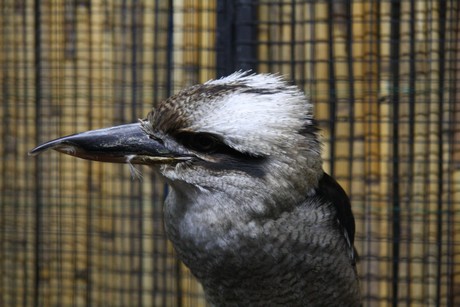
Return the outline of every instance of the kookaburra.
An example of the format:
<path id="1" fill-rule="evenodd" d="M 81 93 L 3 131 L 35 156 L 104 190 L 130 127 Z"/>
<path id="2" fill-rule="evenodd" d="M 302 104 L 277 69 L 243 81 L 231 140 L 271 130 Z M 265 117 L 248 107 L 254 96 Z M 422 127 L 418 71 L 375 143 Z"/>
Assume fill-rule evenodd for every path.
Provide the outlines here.
<path id="1" fill-rule="evenodd" d="M 238 72 L 229 76 L 190 87 L 165 100 L 145 118 L 136 123 L 85 132 L 60 138 L 41 145 L 31 151 L 32 156 L 50 148 L 80 158 L 100 161 L 149 165 L 155 167 L 171 187 L 164 206 L 165 230 L 179 257 L 202 284 L 208 301 L 214 306 L 359 306 L 361 301 L 354 246 L 355 225 L 348 197 L 338 183 L 323 171 L 318 131 L 313 118 L 313 106 L 309 100 L 297 87 L 290 85 L 277 75 Z"/>

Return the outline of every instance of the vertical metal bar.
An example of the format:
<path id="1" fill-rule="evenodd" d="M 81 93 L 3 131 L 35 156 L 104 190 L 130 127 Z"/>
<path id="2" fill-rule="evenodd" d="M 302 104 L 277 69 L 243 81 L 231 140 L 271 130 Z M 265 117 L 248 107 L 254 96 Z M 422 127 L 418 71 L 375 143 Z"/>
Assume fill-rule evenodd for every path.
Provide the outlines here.
<path id="1" fill-rule="evenodd" d="M 70 42 L 70 50 L 74 51 L 67 54 L 72 56 L 71 68 L 72 70 L 72 108 L 75 113 L 78 107 L 79 85 L 78 85 L 79 77 L 78 73 L 76 73 L 78 65 L 77 60 L 77 48 L 78 44 L 77 41 L 78 37 L 77 24 L 77 11 L 76 2 L 71 2 L 67 6 L 66 22 L 71 24 L 69 28 L 71 29 L 66 35 Z M 74 206 L 70 211 L 72 216 L 72 224 L 71 229 L 75 231 L 72 232 L 72 242 L 79 242 L 78 233 L 76 232 L 78 221 L 78 214 L 79 210 Z M 78 297 L 81 291 L 77 282 L 73 282 L 71 290 L 72 296 L 72 302 L 75 306 Z M 78 262 L 79 256 L 76 249 L 73 249 L 71 257 L 71 268 L 76 271 L 79 267 Z M 71 176 L 71 180 L 74 184 L 79 179 L 75 171 Z M 84 271 L 78 270 L 78 278 L 87 278 L 83 275 Z M 72 121 L 73 128 L 74 132 L 77 128 L 77 121 Z M 85 304 L 88 300 L 87 293 L 84 293 Z"/>
<path id="2" fill-rule="evenodd" d="M 125 109 L 126 89 L 127 79 L 126 62 L 128 61 L 127 48 L 128 35 L 127 30 L 127 5 L 128 0 L 121 0 L 120 12 L 121 16 L 120 21 L 120 28 L 122 40 L 120 43 L 121 47 L 121 54 L 122 54 L 120 62 L 121 62 L 121 85 L 119 85 L 119 97 L 116 97 L 117 101 L 117 108 L 114 109 L 116 113 L 115 115 L 119 122 L 122 123 L 128 121 L 125 117 Z"/>
<path id="3" fill-rule="evenodd" d="M 443 230 L 443 208 L 444 183 L 443 160 L 444 155 L 443 140 L 443 130 L 444 118 L 443 114 L 445 77 L 446 43 L 446 23 L 447 1 L 439 1 L 439 14 L 438 18 L 439 22 L 439 73 L 438 96 L 438 108 L 439 112 L 438 125 L 437 129 L 439 134 L 437 148 L 438 146 L 438 159 L 437 164 L 438 174 L 437 191 L 438 189 L 437 208 L 437 269 L 436 300 L 436 306 L 441 306 L 442 271 L 443 255 L 442 250 L 444 233 Z"/>
<path id="4" fill-rule="evenodd" d="M 152 69 L 153 69 L 152 75 L 153 77 L 152 82 L 153 94 L 153 99 L 152 106 L 155 106 L 156 103 L 158 103 L 159 96 L 159 92 L 157 89 L 159 85 L 159 80 L 158 76 L 159 72 L 159 64 L 160 62 L 158 58 L 158 51 L 159 39 L 158 39 L 160 31 L 159 30 L 159 16 L 160 12 L 158 7 L 159 5 L 159 0 L 155 0 L 153 16 L 153 33 L 152 31 L 153 39 L 153 50 L 154 48 L 153 57 L 153 65 Z"/>
<path id="5" fill-rule="evenodd" d="M 27 38 L 27 34 L 29 30 L 27 26 L 28 11 L 25 3 L 23 3 L 22 12 L 22 32 L 21 34 L 23 39 L 22 42 L 23 50 L 22 50 L 24 59 L 28 55 L 30 47 Z M 23 279 L 21 284 L 24 289 L 22 300 L 24 305 L 27 306 L 29 305 L 30 295 L 30 270 L 29 265 L 24 265 L 24 274 Z M 27 72 L 31 67 L 28 65 L 23 65 L 22 69 L 24 78 L 24 88 L 22 89 L 24 92 L 24 97 L 29 97 L 30 93 L 30 80 L 29 75 Z M 29 190 L 31 181 L 28 172 L 23 172 L 23 181 L 27 183 L 27 190 Z M 28 222 L 25 229 L 24 238 L 25 242 L 28 241 L 29 234 L 31 230 L 31 226 Z M 25 263 L 29 263 L 30 252 L 25 252 Z M 29 110 L 30 106 L 28 102 L 25 105 L 25 114 L 30 114 Z M 25 117 L 22 125 L 26 126 L 30 123 L 28 121 Z M 4 289 L 3 285 L 0 281 L 0 289 Z M 0 253 L 0 259 L 4 259 L 2 253 Z M 4 242 L 2 237 L 0 235 L 0 241 Z M 3 305 L 2 299 L 0 299 L 0 305 Z M 24 244 L 24 250 L 28 245 L 29 244 Z M 30 204 L 26 202 L 25 206 L 29 206 Z M 2 208 L 6 204 L 2 201 L 3 205 Z M 4 164 L 8 160 L 3 160 Z M 2 50 L 3 53 L 6 50 Z M 6 129 L 2 130 L 6 132 Z M 3 101 L 7 101 L 6 99 Z M 3 236 L 3 230 L 2 233 Z"/>
<path id="6" fill-rule="evenodd" d="M 43 208 L 42 195 L 42 176 L 43 170 L 42 163 L 39 158 L 35 158 L 35 162 L 36 166 L 34 175 L 35 179 L 35 232 L 34 253 L 35 257 L 34 262 L 34 277 L 33 300 L 33 306 L 40 306 L 40 276 L 41 250 L 42 208 Z M 36 99 L 35 114 L 36 121 L 35 128 L 35 136 L 36 144 L 39 144 L 42 133 L 42 122 L 41 118 L 42 98 L 42 85 L 41 72 L 42 68 L 41 64 L 42 54 L 42 39 L 41 0 L 34 0 L 34 25 L 35 33 L 34 51 L 35 57 L 34 61 L 35 75 L 35 101 Z"/>
<path id="7" fill-rule="evenodd" d="M 392 82 L 392 88 L 393 124 L 393 144 L 392 149 L 393 161 L 392 163 L 393 171 L 392 192 L 393 190 L 392 203 L 393 216 L 392 227 L 393 236 L 392 241 L 392 277 L 392 306 L 397 307 L 398 303 L 399 287 L 398 283 L 399 279 L 400 249 L 401 221 L 400 223 L 400 193 L 399 186 L 400 182 L 399 177 L 399 94 L 399 66 L 400 40 L 400 19 L 401 3 L 398 1 L 392 1 L 391 6 L 391 24 L 390 39 L 391 43 L 390 58 L 390 67 Z"/>
<path id="8" fill-rule="evenodd" d="M 353 66 L 354 62 L 353 57 L 353 32 L 352 9 L 352 5 L 351 0 L 346 0 L 345 6 L 346 8 L 346 41 L 347 63 L 347 71 L 349 83 L 348 86 L 349 96 L 348 94 L 349 112 L 349 117 L 351 121 L 355 118 L 354 107 L 355 96 L 354 89 L 354 77 Z M 353 181 L 351 179 L 353 175 L 352 173 L 353 167 L 351 167 L 353 162 L 354 152 L 354 146 L 349 146 L 349 154 L 348 152 L 350 166 L 349 171 L 350 193 L 353 189 L 352 188 Z M 349 142 L 351 143 L 354 136 L 354 125 L 352 121 L 349 125 Z"/>
<path id="9" fill-rule="evenodd" d="M 448 116 L 449 124 L 449 130 L 452 131 L 455 125 L 455 114 L 457 101 L 456 96 L 458 89 L 456 86 L 459 82 L 459 75 L 460 59 L 459 57 L 460 35 L 458 31 L 460 28 L 460 12 L 457 0 L 452 0 L 448 11 L 449 17 L 446 16 L 446 22 L 449 21 L 449 38 L 445 38 L 450 50 L 457 50 L 457 52 L 451 51 L 449 57 L 448 62 L 450 66 L 448 80 L 449 85 L 447 89 L 449 92 L 448 96 L 449 98 L 448 102 L 450 111 Z M 455 287 L 455 255 L 454 244 L 456 244 L 454 232 L 455 212 L 456 209 L 453 197 L 453 188 L 455 185 L 453 173 L 449 173 L 448 178 L 447 197 L 446 201 L 447 205 L 446 211 L 447 217 L 447 228 L 445 231 L 447 235 L 447 269 L 446 271 L 447 277 L 446 307 L 454 306 L 456 294 L 458 293 Z M 449 146 L 449 161 L 448 170 L 454 169 L 455 141 L 455 133 L 447 133 L 447 139 Z"/>
<path id="10" fill-rule="evenodd" d="M 239 0 L 234 2 L 236 4 L 235 11 L 234 27 L 235 47 L 234 46 L 236 61 L 236 65 L 229 73 L 233 72 L 235 70 L 249 70 L 256 71 L 257 45 L 255 41 L 257 36 L 256 29 L 256 2 L 252 0 Z"/>
<path id="11" fill-rule="evenodd" d="M 216 57 L 217 77 L 221 77 L 227 75 L 233 71 L 236 64 L 235 54 L 234 52 L 236 37 L 235 39 L 234 18 L 234 5 L 233 1 L 227 0 L 217 0 L 217 11 L 216 16 L 217 20 L 216 23 L 217 27 L 216 42 Z"/>
<path id="12" fill-rule="evenodd" d="M 448 77 L 449 83 L 448 91 L 449 103 L 449 109 L 453 111 L 449 113 L 449 129 L 455 129 L 456 122 L 455 121 L 458 103 L 456 99 L 459 95 L 458 93 L 459 89 L 456 85 L 460 83 L 459 77 L 460 75 L 460 53 L 458 52 L 460 44 L 460 18 L 460 7 L 457 0 L 451 0 L 450 4 L 448 21 L 451 27 L 449 30 L 448 47 L 453 50 L 457 50 L 457 52 L 451 52 L 448 62 L 451 66 Z M 456 242 L 455 229 L 455 221 L 456 217 L 455 210 L 457 209 L 453 197 L 456 187 L 456 183 L 454 179 L 453 172 L 449 173 L 449 188 L 447 194 L 447 205 L 446 212 L 448 220 L 447 224 L 448 228 L 446 233 L 448 234 L 447 239 L 448 256 L 447 261 L 447 293 L 446 298 L 447 302 L 446 307 L 454 306 L 456 297 L 459 294 L 456 288 L 455 263 L 455 246 Z M 450 161 L 449 169 L 454 169 L 456 154 L 455 147 L 456 133 L 448 133 L 448 142 L 450 145 L 450 152 L 449 156 L 452 157 Z"/>
<path id="13" fill-rule="evenodd" d="M 139 7 L 141 5 L 138 0 L 133 0 L 131 6 L 131 68 L 132 89 L 131 94 L 131 120 L 137 120 L 138 116 L 137 112 L 138 94 L 138 89 L 139 85 L 138 76 L 138 49 L 139 39 L 142 38 L 142 34 L 138 33 L 143 29 L 137 26 L 138 24 L 138 18 L 141 16 L 138 16 L 140 10 Z"/>
<path id="14" fill-rule="evenodd" d="M 382 20 L 382 16 L 381 1 L 373 1 L 372 6 L 376 9 L 375 15 L 373 14 L 370 16 L 375 16 L 376 22 L 376 39 L 375 43 L 380 45 L 376 49 L 376 59 L 375 57 L 376 65 L 377 83 L 380 87 L 381 82 L 382 72 L 381 50 L 380 46 L 382 43 L 382 34 L 381 27 L 382 23 L 387 23 L 387 20 Z M 372 196 L 365 196 L 366 202 L 366 216 L 368 224 L 366 228 L 367 244 L 367 248 L 366 252 L 368 257 L 372 257 L 372 248 L 373 242 L 372 242 L 375 238 L 375 233 L 373 232 L 372 223 L 375 220 L 380 223 L 380 218 L 375 218 L 371 212 L 372 203 Z M 368 290 L 366 294 L 367 301 L 368 305 L 373 299 L 371 292 L 372 285 L 375 281 L 375 277 L 370 274 L 367 274 L 367 280 Z M 367 272 L 371 272 L 374 268 L 372 261 L 367 261 L 367 267 L 366 265 Z M 378 97 L 378 102 L 379 104 L 387 98 L 385 97 Z M 378 261 L 383 258 L 377 258 L 377 262 Z M 378 124 L 381 125 L 380 118 Z M 385 300 L 389 300 L 389 298 L 385 298 Z M 367 305 L 367 304 L 363 302 L 363 305 Z M 366 191 L 368 187 L 366 184 Z M 380 104 L 378 107 L 380 108 Z"/>
<path id="15" fill-rule="evenodd" d="M 334 55 L 334 37 L 333 33 L 334 29 L 334 0 L 328 0 L 328 51 L 329 55 L 328 68 L 329 75 L 328 79 L 329 87 L 329 115 L 330 151 L 329 155 L 330 165 L 330 175 L 334 177 L 335 169 L 335 165 L 334 161 L 335 157 L 336 128 L 337 116 L 337 105 L 336 82 L 335 74 Z"/>
<path id="16" fill-rule="evenodd" d="M 296 0 L 291 0 L 291 14 L 290 35 L 291 36 L 290 43 L 290 71 L 292 80 L 296 80 L 296 51 L 295 53 L 296 47 L 296 14 L 295 12 Z"/>
<path id="17" fill-rule="evenodd" d="M 93 208 L 91 191 L 93 190 L 93 171 L 92 165 L 90 162 L 87 169 L 88 171 L 86 178 L 88 178 L 87 185 L 87 201 L 86 216 L 87 214 L 86 234 L 87 238 L 86 243 L 86 294 L 85 298 L 86 302 L 86 306 L 90 307 L 92 306 L 94 286 L 92 275 L 93 271 L 92 255 L 93 253 L 92 249 L 94 232 L 93 225 L 93 213 L 92 208 Z M 91 2 L 89 2 L 87 6 L 89 21 L 87 37 L 89 37 L 89 48 L 90 56 L 89 60 L 90 78 L 92 77 L 92 73 L 94 69 L 91 55 L 93 54 L 93 48 L 91 31 L 93 30 L 92 23 L 91 24 L 92 18 Z M 88 91 L 88 97 L 89 109 L 93 110 L 93 83 L 90 79 Z M 88 122 L 89 128 L 93 128 L 93 123 L 92 116 L 89 116 Z M 75 30 L 78 25 L 74 25 Z M 74 35 L 77 36 L 78 32 Z M 76 18 L 74 18 L 74 19 L 76 23 Z M 78 88 L 76 90 L 77 93 Z"/>
<path id="18" fill-rule="evenodd" d="M 76 3 L 69 3 L 67 10 L 71 10 L 66 17 L 66 22 L 71 23 L 71 28 L 73 32 L 67 33 L 67 38 L 68 36 L 75 51 L 71 62 L 72 76 L 72 107 L 75 113 L 78 107 L 79 88 L 78 83 L 79 77 L 76 71 L 78 65 L 76 60 L 77 58 L 77 42 L 76 42 L 78 33 L 77 28 L 77 8 L 75 7 Z M 78 209 L 74 206 L 70 211 L 72 216 L 72 224 L 71 229 L 75 231 L 72 232 L 72 242 L 78 242 L 78 235 L 76 231 L 78 222 Z M 77 282 L 73 282 L 71 290 L 72 296 L 72 303 L 75 305 L 79 294 L 81 291 Z M 73 270 L 77 270 L 79 267 L 77 263 L 78 256 L 77 251 L 73 249 L 71 257 L 71 266 Z M 74 184 L 79 179 L 75 171 L 71 176 L 71 180 Z M 73 128 L 74 132 L 78 128 L 76 121 L 72 121 Z M 88 299 L 85 292 L 84 297 L 86 303 Z M 81 271 L 77 272 L 80 276 Z"/>
<path id="19" fill-rule="evenodd" d="M 316 63 L 315 59 L 317 58 L 316 53 L 317 48 L 315 44 L 317 43 L 316 38 L 316 23 L 314 19 L 316 15 L 316 7 L 317 7 L 315 3 L 310 3 L 309 6 L 310 15 L 307 17 L 312 18 L 308 21 L 310 30 L 309 36 L 310 38 L 310 48 L 309 53 L 311 56 L 309 65 L 310 67 L 309 74 L 310 78 L 308 86 L 311 93 L 318 94 L 314 92 L 316 90 L 318 82 L 315 72 L 316 68 Z"/>
<path id="20" fill-rule="evenodd" d="M 256 70 L 257 48 L 256 40 L 257 1 L 249 0 L 240 0 L 236 1 L 222 0 L 217 0 L 217 31 L 216 48 L 217 54 L 216 58 L 217 76 L 220 77 L 230 74 L 236 70 Z"/>
<path id="21" fill-rule="evenodd" d="M 174 65 L 173 67 L 174 45 L 173 47 L 174 37 L 174 19 L 173 4 L 173 0 L 169 0 L 168 7 L 168 24 L 167 47 L 167 69 L 166 73 L 167 73 L 166 95 L 169 97 L 172 93 L 172 88 L 173 80 L 172 80 Z"/>
<path id="22" fill-rule="evenodd" d="M 414 183 L 414 165 L 415 161 L 414 157 L 415 153 L 415 106 L 416 80 L 416 59 L 415 38 L 416 34 L 415 27 L 416 22 L 415 5 L 415 0 L 410 0 L 410 12 L 409 29 L 410 33 L 409 44 L 409 108 L 408 120 L 409 120 L 408 143 L 408 153 L 407 190 L 405 194 L 408 196 L 406 201 L 407 205 L 405 209 L 407 210 L 409 220 L 406 227 L 411 227 L 412 222 L 411 218 L 412 214 L 411 212 L 412 196 L 411 190 Z M 405 298 L 407 306 L 409 306 L 411 301 L 410 288 L 411 278 L 410 265 L 406 265 L 406 274 L 407 294 Z M 407 232 L 406 248 L 408 252 L 407 258 L 412 262 L 411 252 L 412 236 L 410 228 Z"/>

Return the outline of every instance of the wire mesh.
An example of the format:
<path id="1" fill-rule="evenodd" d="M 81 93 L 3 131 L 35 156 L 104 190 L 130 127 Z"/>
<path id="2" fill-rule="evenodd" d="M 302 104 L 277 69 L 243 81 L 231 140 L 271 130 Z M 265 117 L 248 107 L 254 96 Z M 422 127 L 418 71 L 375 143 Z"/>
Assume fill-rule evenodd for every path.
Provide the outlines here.
<path id="1" fill-rule="evenodd" d="M 457 0 L 412 0 L 268 1 L 264 0 L 172 1 L 20 1 L 2 0 L 0 4 L 0 119 L 0 306 L 206 306 L 201 287 L 174 255 L 174 250 L 163 234 L 162 202 L 168 188 L 151 170 L 142 167 L 143 180 L 133 179 L 127 166 L 87 162 L 52 153 L 35 158 L 27 157 L 27 152 L 38 143 L 64 135 L 95 128 L 136 121 L 162 100 L 184 87 L 242 69 L 281 73 L 311 96 L 323 137 L 325 169 L 338 180 L 350 196 L 357 225 L 356 246 L 360 256 L 359 269 L 365 306 L 455 306 L 459 305 L 460 239 L 460 130 L 459 126 L 460 6 Z"/>

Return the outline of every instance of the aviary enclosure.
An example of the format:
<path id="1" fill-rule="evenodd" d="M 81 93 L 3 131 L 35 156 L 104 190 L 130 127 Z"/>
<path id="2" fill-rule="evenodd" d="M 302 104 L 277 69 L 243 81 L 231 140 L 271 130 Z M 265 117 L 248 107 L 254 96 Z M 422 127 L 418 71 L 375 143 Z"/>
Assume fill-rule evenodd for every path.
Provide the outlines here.
<path id="1" fill-rule="evenodd" d="M 141 168 L 143 180 L 133 179 L 127 166 L 93 163 L 53 153 L 33 158 L 26 153 L 40 142 L 67 134 L 134 121 L 146 115 L 152 106 L 183 87 L 225 75 L 239 69 L 282 74 L 310 94 L 323 135 L 325 168 L 349 192 L 357 224 L 356 246 L 360 255 L 359 269 L 365 306 L 459 306 L 460 302 L 460 5 L 457 0 L 365 0 L 307 1 L 221 0 L 209 1 L 187 0 L 152 1 L 128 0 L 20 1 L 0 0 L 0 306 L 206 306 L 200 287 L 186 268 L 174 258 L 174 251 L 163 235 L 162 202 L 167 189 L 149 168 Z"/>

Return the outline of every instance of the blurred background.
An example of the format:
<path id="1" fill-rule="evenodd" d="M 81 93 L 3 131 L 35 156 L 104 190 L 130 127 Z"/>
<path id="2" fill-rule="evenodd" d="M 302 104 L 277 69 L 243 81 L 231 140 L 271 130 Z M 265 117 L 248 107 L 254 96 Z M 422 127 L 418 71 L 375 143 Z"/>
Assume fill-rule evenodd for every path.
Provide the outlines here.
<path id="1" fill-rule="evenodd" d="M 221 0 L 151 0 L 0 0 L 0 306 L 206 306 L 200 286 L 183 265 L 174 258 L 173 248 L 165 238 L 162 219 L 162 204 L 167 188 L 150 169 L 141 167 L 143 180 L 132 178 L 128 166 L 89 162 L 52 152 L 29 158 L 26 153 L 39 143 L 67 134 L 136 121 L 162 100 L 184 87 L 228 74 L 239 69 L 281 74 L 304 90 L 312 99 L 323 136 L 325 169 L 338 180 L 350 196 L 357 224 L 356 246 L 360 256 L 359 269 L 365 306 L 460 306 L 460 3 L 456 0 L 311 0 L 307 1 Z"/>

